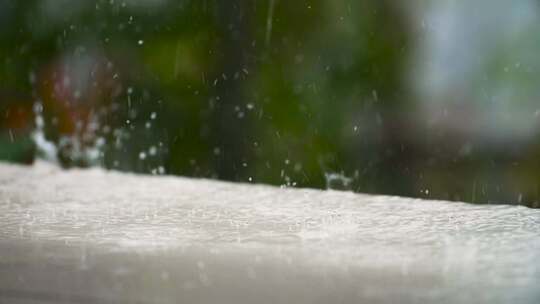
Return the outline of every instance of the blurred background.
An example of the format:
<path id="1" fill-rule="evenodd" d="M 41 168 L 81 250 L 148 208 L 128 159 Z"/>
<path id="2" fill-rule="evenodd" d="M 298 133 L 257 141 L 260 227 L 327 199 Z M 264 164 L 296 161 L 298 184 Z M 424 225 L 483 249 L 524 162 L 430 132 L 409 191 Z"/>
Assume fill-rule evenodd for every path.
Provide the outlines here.
<path id="1" fill-rule="evenodd" d="M 94 1 L 42 0 L 38 1 L 0 0 L 0 160 L 28 164 L 40 157 L 67 166 L 100 166 L 110 169 L 151 174 L 167 174 L 294 187 L 330 188 L 372 193 L 483 203 L 520 204 L 540 208 L 540 3 L 534 0 L 416 1 L 373 1 L 193 0 L 102 0 Z"/>

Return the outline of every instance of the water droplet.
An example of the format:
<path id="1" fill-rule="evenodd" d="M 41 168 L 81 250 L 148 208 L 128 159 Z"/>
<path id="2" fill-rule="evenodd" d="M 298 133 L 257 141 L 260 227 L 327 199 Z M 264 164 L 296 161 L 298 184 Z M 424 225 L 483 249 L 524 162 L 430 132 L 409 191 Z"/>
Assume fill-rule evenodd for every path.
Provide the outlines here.
<path id="1" fill-rule="evenodd" d="M 378 94 L 376 90 L 373 90 L 372 93 L 373 100 L 376 102 L 378 101 Z"/>

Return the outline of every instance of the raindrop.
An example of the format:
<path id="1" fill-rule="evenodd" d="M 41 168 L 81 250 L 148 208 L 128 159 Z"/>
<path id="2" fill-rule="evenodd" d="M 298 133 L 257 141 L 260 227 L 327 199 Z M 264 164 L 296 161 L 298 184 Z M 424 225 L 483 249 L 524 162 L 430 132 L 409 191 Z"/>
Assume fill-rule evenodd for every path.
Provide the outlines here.
<path id="1" fill-rule="evenodd" d="M 158 169 L 158 173 L 160 174 L 164 174 L 165 172 L 165 170 L 163 166 L 159 166 Z"/>
<path id="2" fill-rule="evenodd" d="M 275 2 L 274 0 L 270 0 L 268 4 L 268 10 L 266 24 L 265 43 L 266 46 L 268 47 L 270 43 L 271 39 L 273 18 L 273 14 L 274 10 Z"/>

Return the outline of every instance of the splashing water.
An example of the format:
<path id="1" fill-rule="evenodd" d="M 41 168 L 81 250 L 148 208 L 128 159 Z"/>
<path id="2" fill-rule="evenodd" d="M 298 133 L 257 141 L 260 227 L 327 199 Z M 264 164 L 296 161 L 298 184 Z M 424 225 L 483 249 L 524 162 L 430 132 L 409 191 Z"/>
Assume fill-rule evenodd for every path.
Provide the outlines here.
<path id="1" fill-rule="evenodd" d="M 42 101 L 38 100 L 33 106 L 35 121 L 35 127 L 31 135 L 33 141 L 36 147 L 36 158 L 58 165 L 93 167 L 100 167 L 107 166 L 105 152 L 111 153 L 108 158 L 113 158 L 109 165 L 118 169 L 137 170 L 152 174 L 161 175 L 166 173 L 163 163 L 164 145 L 161 138 L 156 142 L 150 142 L 147 147 L 137 147 L 140 152 L 135 163 L 128 160 L 123 166 L 123 151 L 127 146 L 134 148 L 132 143 L 126 142 L 133 137 L 135 127 L 132 123 L 129 128 L 114 128 L 109 125 L 101 126 L 100 121 L 103 115 L 90 115 L 87 121 L 77 122 L 75 133 L 61 135 L 55 140 L 48 139 L 46 133 L 46 121 L 44 115 L 44 107 Z M 155 126 L 149 122 L 155 122 L 159 116 L 156 112 L 151 112 L 144 132 L 148 132 Z M 112 135 L 109 139 L 106 134 Z M 137 129 L 140 133 L 140 125 Z"/>
<path id="2" fill-rule="evenodd" d="M 329 190 L 331 189 L 336 190 L 351 190 L 351 186 L 353 179 L 349 177 L 345 176 L 345 174 L 343 173 L 327 172 L 324 173 L 326 184 L 326 189 Z"/>
<path id="3" fill-rule="evenodd" d="M 32 134 L 32 139 L 36 145 L 38 157 L 47 161 L 52 162 L 58 164 L 57 151 L 57 147 L 51 142 L 46 139 L 44 131 L 43 106 L 39 101 L 34 104 L 33 109 L 35 116 L 35 123 L 36 127 Z"/>
<path id="4" fill-rule="evenodd" d="M 36 146 L 38 158 L 58 165 L 60 162 L 59 155 L 62 155 L 72 160 L 81 161 L 85 164 L 91 166 L 98 165 L 102 155 L 102 149 L 105 144 L 105 139 L 101 137 L 97 137 L 93 142 L 92 145 L 84 145 L 78 135 L 61 136 L 57 144 L 47 139 L 45 133 L 45 120 L 43 116 L 43 105 L 39 100 L 33 106 L 33 110 L 35 117 L 35 129 L 32 133 L 32 139 Z M 93 120 L 92 124 L 96 129 L 98 122 Z"/>

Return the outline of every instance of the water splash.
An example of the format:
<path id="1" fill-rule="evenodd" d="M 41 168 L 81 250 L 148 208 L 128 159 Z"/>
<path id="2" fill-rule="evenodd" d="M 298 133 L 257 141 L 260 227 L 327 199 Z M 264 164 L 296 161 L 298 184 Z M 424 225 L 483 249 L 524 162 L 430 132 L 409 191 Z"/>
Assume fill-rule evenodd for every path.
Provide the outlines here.
<path id="1" fill-rule="evenodd" d="M 326 172 L 324 173 L 326 184 L 326 188 L 327 190 L 331 189 L 336 190 L 351 190 L 351 185 L 353 181 L 353 178 L 347 177 L 343 172 L 339 173 L 331 172 Z"/>
<path id="2" fill-rule="evenodd" d="M 35 129 L 32 133 L 32 139 L 36 145 L 38 158 L 57 164 L 58 160 L 57 156 L 58 150 L 54 143 L 46 139 L 45 135 L 44 128 L 43 107 L 41 101 L 36 101 L 38 102 L 34 103 L 33 109 L 35 117 Z"/>
<path id="3" fill-rule="evenodd" d="M 144 128 L 130 121 L 129 126 L 116 128 L 109 125 L 102 126 L 100 122 L 105 114 L 90 115 L 87 122 L 77 122 L 76 131 L 70 134 L 61 135 L 54 141 L 47 138 L 46 133 L 47 124 L 44 115 L 44 108 L 41 101 L 36 101 L 33 107 L 35 122 L 35 128 L 31 135 L 33 141 L 37 149 L 36 158 L 58 165 L 90 167 L 100 167 L 107 166 L 105 153 L 110 153 L 107 157 L 112 160 L 109 165 L 115 169 L 136 170 L 157 175 L 161 175 L 166 173 L 163 163 L 164 145 L 162 139 L 157 142 L 149 142 L 147 146 L 141 147 L 129 142 L 130 138 L 141 136 L 141 131 L 146 135 L 154 127 L 153 123 Z M 140 150 L 136 160 L 123 161 L 124 150 L 128 148 Z M 157 121 L 158 115 L 155 111 L 149 114 L 148 123 Z"/>
<path id="4" fill-rule="evenodd" d="M 97 137 L 93 141 L 92 145 L 86 145 L 81 142 L 81 138 L 77 135 L 63 136 L 60 137 L 58 143 L 53 142 L 47 139 L 45 133 L 45 122 L 43 114 L 43 104 L 38 100 L 33 106 L 33 110 L 35 117 L 35 129 L 32 133 L 32 139 L 36 145 L 37 153 L 37 158 L 56 164 L 60 163 L 59 156 L 68 158 L 73 161 L 84 163 L 86 165 L 93 166 L 98 164 L 102 157 L 102 149 L 105 144 L 105 139 L 101 137 Z M 98 125 L 98 121 L 92 121 L 90 125 L 92 132 Z"/>

